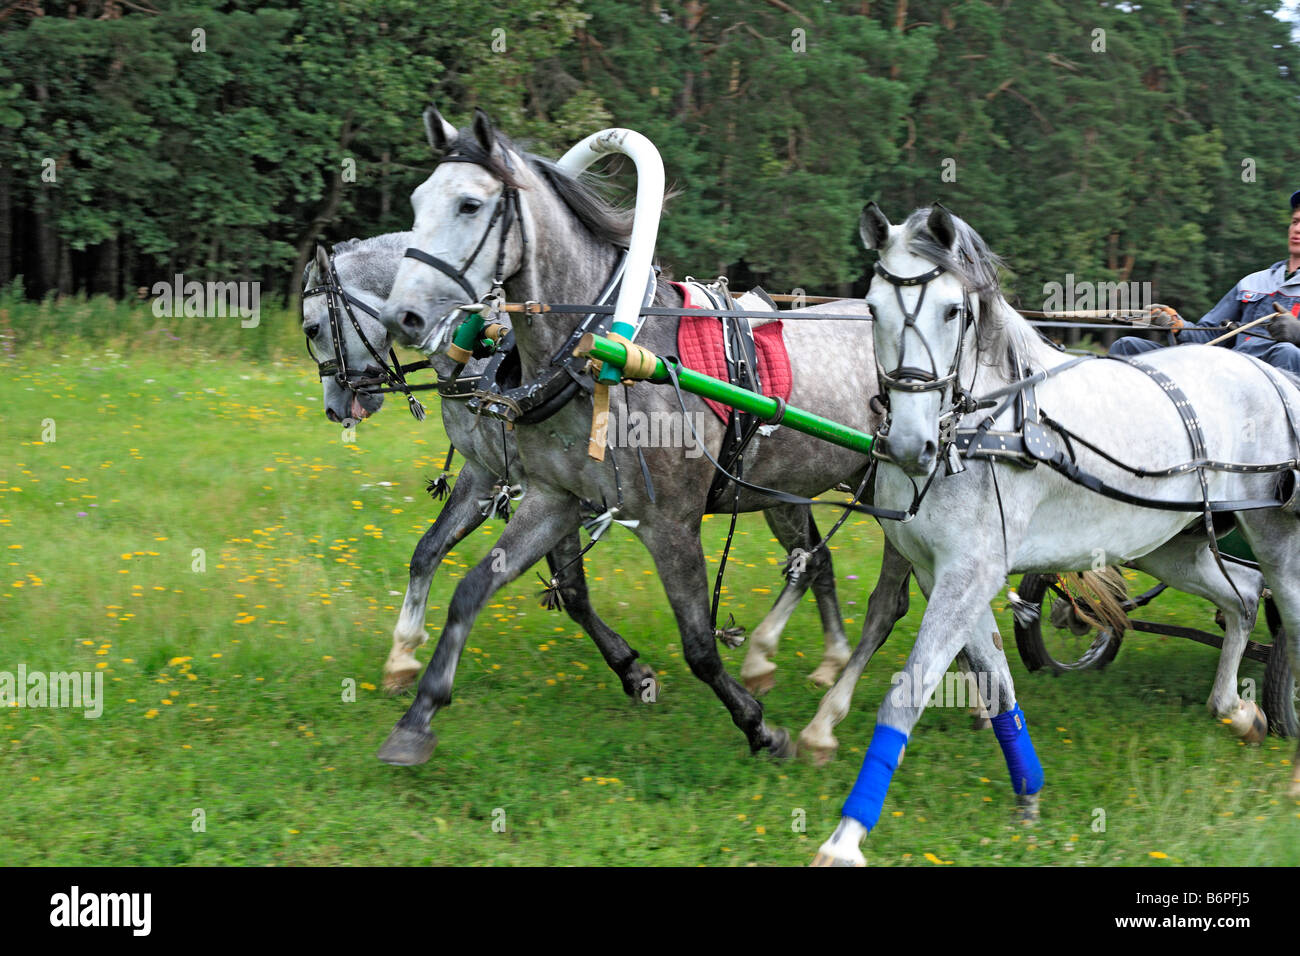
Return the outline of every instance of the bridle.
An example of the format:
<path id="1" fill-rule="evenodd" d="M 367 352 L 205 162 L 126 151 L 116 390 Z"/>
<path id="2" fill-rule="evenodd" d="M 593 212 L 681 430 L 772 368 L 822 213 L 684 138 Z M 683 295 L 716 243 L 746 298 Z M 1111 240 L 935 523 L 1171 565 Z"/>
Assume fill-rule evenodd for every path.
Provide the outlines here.
<path id="1" fill-rule="evenodd" d="M 894 462 L 887 449 L 887 438 L 890 425 L 888 391 L 915 393 L 945 390 L 952 386 L 952 402 L 942 410 L 939 420 L 939 458 L 943 458 L 955 439 L 957 423 L 963 416 L 977 410 L 977 402 L 968 390 L 962 387 L 958 378 L 967 335 L 972 326 L 978 328 L 978 318 L 971 306 L 970 291 L 964 288 L 962 303 L 957 313 L 947 316 L 945 322 L 961 317 L 961 331 L 951 365 L 945 374 L 940 375 L 933 351 L 916 324 L 929 283 L 946 272 L 946 267 L 937 265 L 927 272 L 909 277 L 902 277 L 889 272 L 878 260 L 874 267 L 874 273 L 892 285 L 900 312 L 904 318 L 899 344 L 899 366 L 888 372 L 881 367 L 876 349 L 877 376 L 882 388 L 882 403 L 887 413 L 872 448 L 872 456 L 885 461 Z M 906 336 L 910 328 L 927 354 L 929 369 L 902 365 Z M 920 294 L 914 308 L 909 311 L 903 301 L 902 288 L 920 286 Z"/>
<path id="2" fill-rule="evenodd" d="M 452 279 L 467 294 L 466 304 L 504 301 L 503 285 L 506 278 L 504 274 L 507 241 L 512 228 L 517 222 L 526 258 L 528 241 L 517 186 L 505 182 L 500 196 L 481 238 L 465 262 L 459 268 L 414 246 L 407 248 L 403 257 L 414 259 L 430 266 Z M 466 274 L 485 246 L 498 220 L 502 223 L 491 289 L 486 299 L 481 299 L 470 282 Z M 470 163 L 491 170 L 491 161 L 486 151 L 474 143 L 462 144 L 458 142 L 451 152 L 440 159 L 437 165 L 453 162 Z M 500 150 L 503 164 L 508 172 L 513 173 L 508 151 L 502 146 Z"/>
<path id="3" fill-rule="evenodd" d="M 429 367 L 428 360 L 402 366 L 393 347 L 389 348 L 389 360 L 385 359 L 368 339 L 353 311 L 354 306 L 378 321 L 378 313 L 364 302 L 355 297 L 344 288 L 338 276 L 332 251 L 321 284 L 303 290 L 301 301 L 316 295 L 325 295 L 330 327 L 333 358 L 322 360 L 316 355 L 310 334 L 306 340 L 308 354 L 317 365 L 319 380 L 331 377 L 343 388 L 366 393 L 403 392 L 413 417 L 422 421 L 425 417 L 425 408 L 414 396 L 404 376 L 409 371 Z M 343 343 L 342 315 L 346 315 L 355 333 L 377 364 L 377 372 L 371 367 L 354 372 L 349 368 Z"/>

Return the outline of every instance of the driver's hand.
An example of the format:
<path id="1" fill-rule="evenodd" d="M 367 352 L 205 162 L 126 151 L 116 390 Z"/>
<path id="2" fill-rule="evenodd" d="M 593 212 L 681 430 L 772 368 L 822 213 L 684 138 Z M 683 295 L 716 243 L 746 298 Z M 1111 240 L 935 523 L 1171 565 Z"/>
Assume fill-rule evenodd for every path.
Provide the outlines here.
<path id="1" fill-rule="evenodd" d="M 1145 317 L 1153 327 L 1167 329 L 1174 333 L 1180 332 L 1186 323 L 1174 308 L 1163 305 L 1153 305 L 1147 309 Z"/>
<path id="2" fill-rule="evenodd" d="M 1300 321 L 1288 312 L 1283 312 L 1277 314 L 1266 326 L 1270 335 L 1275 341 L 1286 342 L 1293 344 L 1300 345 Z"/>

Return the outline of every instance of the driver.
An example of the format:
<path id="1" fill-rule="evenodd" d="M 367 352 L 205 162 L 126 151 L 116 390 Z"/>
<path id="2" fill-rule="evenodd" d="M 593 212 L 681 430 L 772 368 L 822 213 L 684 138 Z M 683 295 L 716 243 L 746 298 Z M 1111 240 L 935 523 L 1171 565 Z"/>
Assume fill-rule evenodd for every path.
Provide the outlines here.
<path id="1" fill-rule="evenodd" d="M 1168 317 L 1168 325 L 1178 344 L 1207 343 L 1224 333 L 1220 326 L 1242 325 L 1274 312 L 1274 302 L 1279 303 L 1287 310 L 1272 320 L 1226 340 L 1223 344 L 1300 375 L 1300 299 L 1300 190 L 1290 197 L 1291 215 L 1288 233 L 1288 259 L 1242 278 L 1199 322 L 1187 324 L 1175 313 Z M 1127 336 L 1117 340 L 1110 348 L 1110 354 L 1131 356 L 1161 347 L 1161 343 L 1133 336 Z"/>

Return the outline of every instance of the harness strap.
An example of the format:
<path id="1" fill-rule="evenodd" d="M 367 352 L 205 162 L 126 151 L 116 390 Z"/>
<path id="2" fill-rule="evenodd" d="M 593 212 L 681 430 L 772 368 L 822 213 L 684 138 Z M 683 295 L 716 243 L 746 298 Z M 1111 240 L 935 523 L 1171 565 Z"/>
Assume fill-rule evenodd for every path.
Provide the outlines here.
<path id="1" fill-rule="evenodd" d="M 909 521 L 915 516 L 920 499 L 916 496 L 907 511 L 877 508 L 871 505 L 842 503 L 817 500 L 750 483 L 735 475 L 727 474 L 728 479 L 740 486 L 785 503 L 804 505 L 834 506 L 888 520 Z M 681 364 L 675 356 L 667 356 L 662 358 L 669 382 L 673 387 L 686 423 L 705 458 L 717 469 L 722 470 L 717 460 L 710 454 L 686 411 L 684 397 L 677 371 Z"/>
<path id="2" fill-rule="evenodd" d="M 443 273 L 456 282 L 466 294 L 469 302 L 477 302 L 477 295 L 462 271 L 444 260 L 426 253 L 416 247 L 408 247 L 403 257 L 415 259 L 431 266 Z"/>

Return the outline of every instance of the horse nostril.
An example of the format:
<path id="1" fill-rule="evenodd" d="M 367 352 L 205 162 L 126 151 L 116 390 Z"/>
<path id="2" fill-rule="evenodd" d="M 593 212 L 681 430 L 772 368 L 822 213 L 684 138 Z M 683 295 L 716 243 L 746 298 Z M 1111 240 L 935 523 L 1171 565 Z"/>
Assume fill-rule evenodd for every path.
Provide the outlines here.
<path id="1" fill-rule="evenodd" d="M 920 458 L 920 462 L 927 465 L 934 460 L 937 452 L 937 444 L 933 441 L 927 441 L 924 446 Z"/>
<path id="2" fill-rule="evenodd" d="M 418 314 L 409 311 L 403 314 L 402 324 L 407 328 L 413 331 L 417 331 L 421 329 L 423 325 L 423 320 Z"/>
<path id="3" fill-rule="evenodd" d="M 340 422 L 340 416 L 332 409 L 327 407 L 326 411 L 327 419 L 332 422 L 336 423 Z"/>

